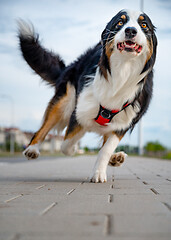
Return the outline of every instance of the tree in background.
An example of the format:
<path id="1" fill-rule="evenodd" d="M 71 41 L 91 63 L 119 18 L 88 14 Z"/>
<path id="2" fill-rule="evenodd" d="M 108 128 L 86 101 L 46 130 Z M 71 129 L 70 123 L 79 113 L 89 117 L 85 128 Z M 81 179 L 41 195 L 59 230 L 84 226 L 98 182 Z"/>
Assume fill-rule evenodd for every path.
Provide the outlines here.
<path id="1" fill-rule="evenodd" d="M 163 157 L 166 153 L 167 150 L 160 142 L 156 141 L 154 142 L 149 142 L 145 145 L 144 149 L 145 149 L 147 155 L 155 157 Z"/>
<path id="2" fill-rule="evenodd" d="M 162 151 L 166 151 L 166 148 L 161 144 L 157 141 L 153 142 L 148 142 L 145 146 L 145 150 L 148 152 L 153 152 Z"/>

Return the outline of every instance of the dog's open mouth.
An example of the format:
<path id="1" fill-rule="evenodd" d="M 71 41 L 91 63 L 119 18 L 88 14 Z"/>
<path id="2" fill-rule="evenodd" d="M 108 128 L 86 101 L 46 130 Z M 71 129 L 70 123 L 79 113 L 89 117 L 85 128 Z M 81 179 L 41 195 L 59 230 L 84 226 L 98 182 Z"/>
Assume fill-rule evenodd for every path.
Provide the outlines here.
<path id="1" fill-rule="evenodd" d="M 117 47 L 119 51 L 124 51 L 122 50 L 129 52 L 135 52 L 140 53 L 142 50 L 142 46 L 134 42 L 130 41 L 124 41 L 126 42 L 121 42 L 117 44 Z"/>

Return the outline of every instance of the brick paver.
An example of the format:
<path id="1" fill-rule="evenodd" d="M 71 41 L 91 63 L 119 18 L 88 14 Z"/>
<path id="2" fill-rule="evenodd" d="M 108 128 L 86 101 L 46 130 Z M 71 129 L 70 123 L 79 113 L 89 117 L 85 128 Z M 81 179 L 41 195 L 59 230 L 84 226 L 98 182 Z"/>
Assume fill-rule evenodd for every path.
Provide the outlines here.
<path id="1" fill-rule="evenodd" d="M 62 158 L 39 161 L 28 161 L 24 160 L 14 164 L 8 163 L 0 163 L 0 240 L 37 240 L 90 239 L 97 240 L 106 239 L 129 240 L 142 240 L 146 239 L 151 240 L 171 240 L 171 161 L 133 157 L 129 157 L 124 165 L 119 168 L 108 168 L 108 183 L 99 184 L 89 183 L 88 177 L 90 176 L 96 157 L 94 156 L 82 156 L 70 158 Z"/>

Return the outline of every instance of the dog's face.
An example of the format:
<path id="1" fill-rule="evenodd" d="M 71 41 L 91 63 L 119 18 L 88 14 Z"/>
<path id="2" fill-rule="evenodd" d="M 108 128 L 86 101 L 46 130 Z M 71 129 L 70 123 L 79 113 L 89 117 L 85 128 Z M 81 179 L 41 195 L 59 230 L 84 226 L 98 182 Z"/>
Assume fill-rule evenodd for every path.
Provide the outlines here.
<path id="1" fill-rule="evenodd" d="M 108 58 L 113 54 L 117 53 L 123 56 L 133 57 L 138 56 L 142 54 L 147 54 L 147 62 L 151 57 L 154 51 L 156 53 L 156 48 L 157 42 L 156 37 L 154 32 L 155 28 L 150 19 L 145 13 L 137 12 L 126 10 L 122 10 L 115 16 L 112 19 L 107 25 L 105 29 L 102 34 L 102 39 L 103 49 L 105 53 Z"/>

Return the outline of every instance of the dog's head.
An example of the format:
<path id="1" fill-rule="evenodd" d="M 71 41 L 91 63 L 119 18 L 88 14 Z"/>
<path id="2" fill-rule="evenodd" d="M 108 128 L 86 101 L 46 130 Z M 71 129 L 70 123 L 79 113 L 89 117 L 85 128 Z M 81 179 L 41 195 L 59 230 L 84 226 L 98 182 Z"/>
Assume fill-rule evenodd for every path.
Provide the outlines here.
<path id="1" fill-rule="evenodd" d="M 119 57 L 130 58 L 137 57 L 143 54 L 146 58 L 143 71 L 146 71 L 148 68 L 153 66 L 155 61 L 157 41 L 155 33 L 155 28 L 150 19 L 145 13 L 132 11 L 128 10 L 122 10 L 115 16 L 111 20 L 107 25 L 105 29 L 102 34 L 103 56 L 103 60 L 106 60 L 106 65 L 110 73 L 110 57 L 115 54 Z"/>

